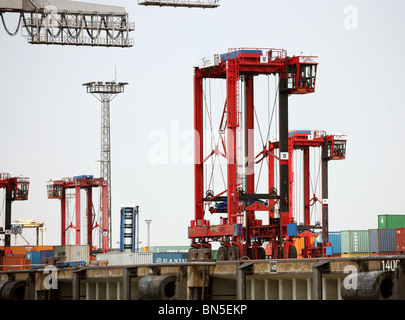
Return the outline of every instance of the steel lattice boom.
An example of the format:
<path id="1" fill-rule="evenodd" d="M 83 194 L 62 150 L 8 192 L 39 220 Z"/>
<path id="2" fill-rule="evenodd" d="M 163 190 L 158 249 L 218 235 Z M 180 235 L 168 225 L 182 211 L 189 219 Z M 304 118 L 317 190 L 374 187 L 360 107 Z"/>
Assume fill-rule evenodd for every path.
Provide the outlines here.
<path id="1" fill-rule="evenodd" d="M 165 0 L 139 0 L 138 3 L 139 5 L 152 6 L 165 6 L 178 7 L 199 8 L 215 8 L 219 6 L 219 0 Z"/>
<path id="2" fill-rule="evenodd" d="M 50 0 L 46 1 L 38 0 L 18 1 L 14 0 L 10 1 L 0 0 L 0 14 L 3 25 L 7 33 L 12 36 L 16 34 L 21 26 L 24 35 L 30 44 L 45 44 L 87 46 L 120 47 L 132 47 L 134 43 L 133 39 L 129 38 L 129 33 L 135 29 L 134 23 L 128 22 L 128 15 L 122 7 L 110 6 L 63 0 Z M 19 12 L 18 25 L 15 31 L 9 31 L 5 23 L 3 16 L 3 12 Z"/>

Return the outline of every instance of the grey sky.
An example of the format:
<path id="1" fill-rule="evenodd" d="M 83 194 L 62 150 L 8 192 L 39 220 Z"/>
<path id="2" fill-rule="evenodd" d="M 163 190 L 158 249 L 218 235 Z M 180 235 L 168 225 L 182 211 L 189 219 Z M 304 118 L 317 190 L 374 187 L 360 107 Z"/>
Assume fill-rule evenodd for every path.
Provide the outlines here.
<path id="1" fill-rule="evenodd" d="M 193 169 L 191 164 L 152 165 L 147 153 L 153 144 L 147 137 L 155 128 L 170 132 L 171 124 L 178 123 L 181 131 L 193 127 L 193 68 L 203 55 L 226 52 L 231 47 L 285 48 L 290 56 L 302 52 L 317 55 L 319 63 L 316 94 L 290 98 L 290 129 L 320 129 L 332 133 L 340 132 L 348 135 L 347 160 L 329 163 L 329 186 L 330 231 L 377 228 L 377 215 L 383 213 L 404 213 L 404 180 L 402 135 L 405 112 L 403 94 L 405 9 L 403 1 L 372 1 L 368 0 L 332 1 L 310 0 L 306 1 L 222 0 L 219 9 L 166 8 L 137 6 L 136 1 L 119 0 L 113 4 L 125 7 L 136 27 L 132 35 L 136 45 L 131 48 L 103 48 L 31 45 L 20 35 L 11 38 L 0 28 L 0 89 L 1 95 L 0 156 L 0 172 L 31 177 L 29 201 L 13 203 L 13 219 L 34 219 L 46 222 L 46 243 L 60 244 L 60 204 L 58 200 L 47 200 L 46 182 L 51 179 L 84 174 L 99 175 L 100 131 L 100 102 L 85 92 L 82 83 L 90 81 L 112 81 L 116 65 L 119 81 L 129 82 L 125 92 L 113 100 L 111 106 L 113 243 L 119 242 L 119 210 L 122 203 L 135 203 L 141 207 L 140 241 L 146 244 L 146 218 L 151 218 L 151 245 L 188 245 L 187 228 L 193 216 Z M 348 15 L 344 11 L 349 4 L 357 9 L 357 29 L 346 29 L 344 23 Z M 5 14 L 9 27 L 15 26 L 17 15 Z M 108 5 L 107 0 L 93 1 Z M 2 211 L 1 226 L 5 219 Z"/>

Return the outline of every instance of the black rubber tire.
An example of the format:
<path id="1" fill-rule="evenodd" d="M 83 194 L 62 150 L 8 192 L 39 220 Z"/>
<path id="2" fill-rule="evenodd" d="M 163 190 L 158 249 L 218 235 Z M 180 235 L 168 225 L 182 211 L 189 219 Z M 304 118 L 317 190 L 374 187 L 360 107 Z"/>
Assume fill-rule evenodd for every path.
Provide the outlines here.
<path id="1" fill-rule="evenodd" d="M 297 258 L 297 251 L 295 246 L 294 245 L 290 245 L 289 248 L 289 258 Z"/>
<path id="2" fill-rule="evenodd" d="M 228 247 L 222 245 L 218 248 L 217 257 L 217 261 L 224 261 L 228 260 L 228 256 L 229 252 Z"/>
<path id="3" fill-rule="evenodd" d="M 258 247 L 257 259 L 266 259 L 266 253 L 264 248 L 262 247 Z"/>
<path id="4" fill-rule="evenodd" d="M 238 250 L 239 251 L 237 246 L 232 245 L 229 249 L 228 254 L 228 260 L 237 260 L 239 255 L 239 254 Z"/>
<path id="5" fill-rule="evenodd" d="M 281 246 L 278 247 L 277 255 L 277 259 L 283 259 L 283 247 Z"/>

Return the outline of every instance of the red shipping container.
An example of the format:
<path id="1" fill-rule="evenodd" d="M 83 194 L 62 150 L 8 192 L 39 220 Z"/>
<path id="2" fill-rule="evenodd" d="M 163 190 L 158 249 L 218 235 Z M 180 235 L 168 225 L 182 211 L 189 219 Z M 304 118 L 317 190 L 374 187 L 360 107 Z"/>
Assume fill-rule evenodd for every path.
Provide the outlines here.
<path id="1" fill-rule="evenodd" d="M 396 236 L 397 248 L 397 252 L 404 252 L 405 250 L 405 228 L 396 228 Z"/>
<path id="2" fill-rule="evenodd" d="M 15 270 L 21 270 L 30 269 L 30 266 L 31 260 L 27 260 L 25 255 L 10 255 L 8 256 L 0 256 L 0 270 L 2 271 Z"/>

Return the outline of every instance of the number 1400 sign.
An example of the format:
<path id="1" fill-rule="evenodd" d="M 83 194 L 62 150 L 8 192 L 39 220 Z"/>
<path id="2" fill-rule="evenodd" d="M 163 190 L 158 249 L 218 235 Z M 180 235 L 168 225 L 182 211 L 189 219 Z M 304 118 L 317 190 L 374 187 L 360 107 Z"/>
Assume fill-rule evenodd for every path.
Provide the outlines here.
<path id="1" fill-rule="evenodd" d="M 398 263 L 401 260 L 382 260 L 381 263 L 381 270 L 386 271 L 395 271 L 397 267 Z"/>

